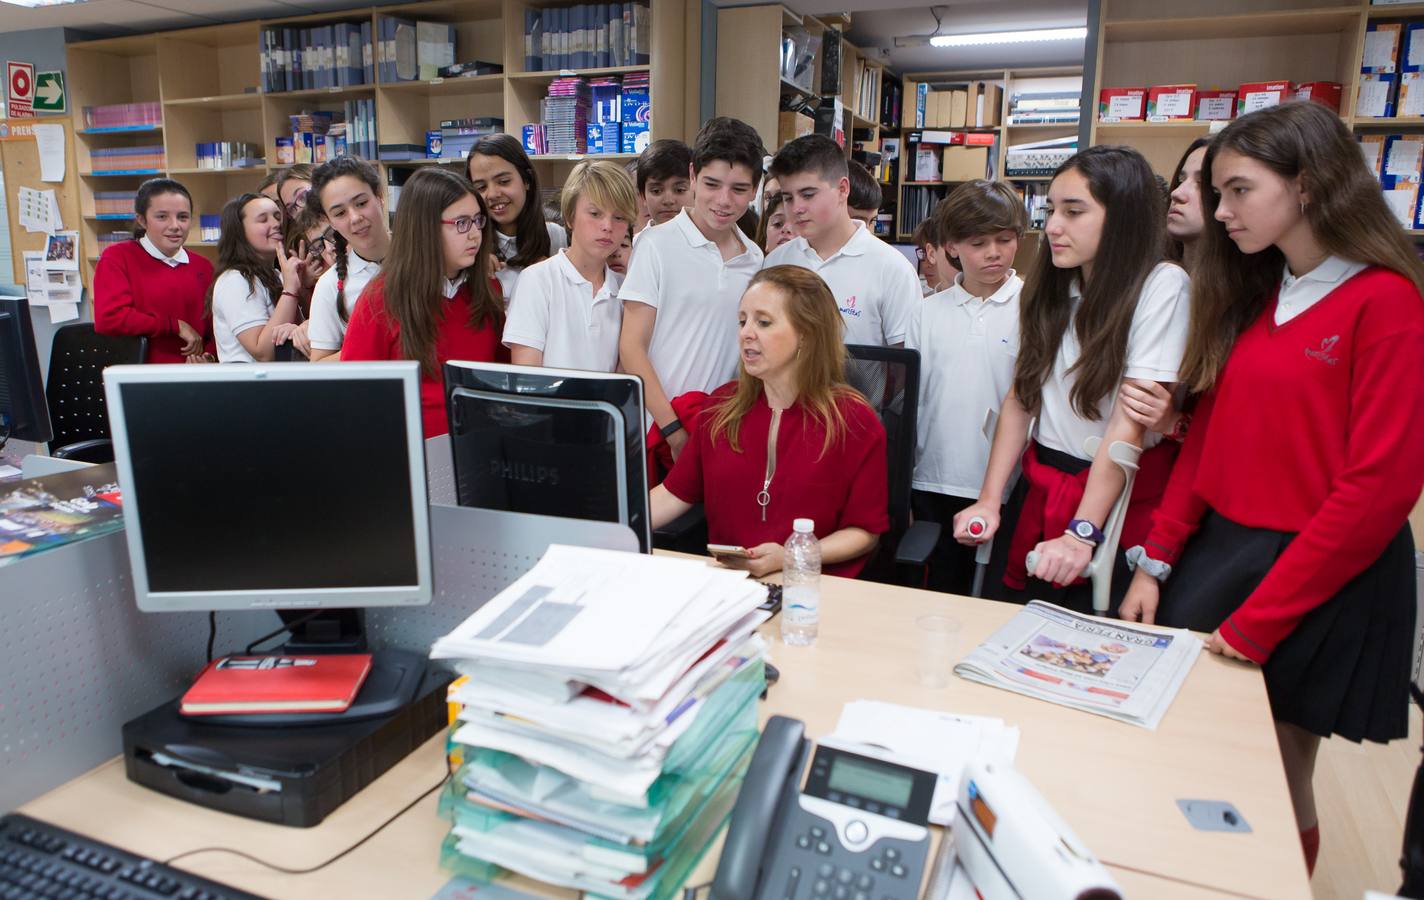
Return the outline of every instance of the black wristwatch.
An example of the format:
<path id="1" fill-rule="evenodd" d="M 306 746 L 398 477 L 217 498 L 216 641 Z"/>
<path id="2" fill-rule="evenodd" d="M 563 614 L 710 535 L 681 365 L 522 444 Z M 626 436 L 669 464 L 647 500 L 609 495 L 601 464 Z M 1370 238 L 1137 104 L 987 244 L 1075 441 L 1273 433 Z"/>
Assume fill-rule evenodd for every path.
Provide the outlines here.
<path id="1" fill-rule="evenodd" d="M 1105 539 L 1104 533 L 1093 523 L 1084 519 L 1073 519 L 1069 523 L 1065 532 L 1078 539 L 1094 546 L 1100 545 Z"/>
<path id="2" fill-rule="evenodd" d="M 664 439 L 670 438 L 670 436 L 683 428 L 681 421 L 675 418 L 668 425 L 661 427 L 660 432 Z"/>

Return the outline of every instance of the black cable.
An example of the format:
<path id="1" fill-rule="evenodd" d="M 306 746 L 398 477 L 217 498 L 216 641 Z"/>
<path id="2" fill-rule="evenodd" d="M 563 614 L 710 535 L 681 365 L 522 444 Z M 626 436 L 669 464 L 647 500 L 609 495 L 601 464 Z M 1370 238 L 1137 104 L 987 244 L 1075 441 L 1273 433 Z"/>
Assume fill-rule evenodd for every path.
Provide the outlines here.
<path id="1" fill-rule="evenodd" d="M 325 610 L 315 610 L 289 623 L 285 623 L 277 629 L 262 636 L 248 644 L 244 652 L 245 655 L 253 655 L 258 645 L 280 634 L 293 632 L 293 630 L 320 615 Z"/>
<path id="2" fill-rule="evenodd" d="M 217 628 L 215 611 L 209 611 L 208 618 L 209 630 L 206 648 L 206 659 L 208 663 L 212 663 Z"/>
<path id="3" fill-rule="evenodd" d="M 454 771 L 448 768 L 440 782 L 429 788 L 384 821 L 373 830 L 354 844 L 318 865 L 302 869 L 295 869 L 268 862 L 243 851 L 225 847 L 205 847 L 182 852 L 163 861 L 163 865 L 171 865 L 178 860 L 203 853 L 224 853 L 237 856 L 278 872 L 290 875 L 302 875 L 314 873 L 340 860 L 360 847 L 431 794 L 444 786 L 452 777 Z"/>

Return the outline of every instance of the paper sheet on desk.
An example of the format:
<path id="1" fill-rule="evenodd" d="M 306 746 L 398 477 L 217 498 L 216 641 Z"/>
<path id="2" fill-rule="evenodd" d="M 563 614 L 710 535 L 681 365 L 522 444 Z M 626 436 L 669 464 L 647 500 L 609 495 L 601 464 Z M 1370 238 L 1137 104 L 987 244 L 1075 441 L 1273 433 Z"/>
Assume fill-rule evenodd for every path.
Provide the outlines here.
<path id="1" fill-rule="evenodd" d="M 904 764 L 940 773 L 929 817 L 932 823 L 947 826 L 953 823 L 961 773 L 971 759 L 987 754 L 1011 762 L 1015 757 L 1020 736 L 1019 728 L 1007 726 L 998 718 L 960 715 L 881 702 L 860 700 L 846 704 L 834 733 L 821 741 L 853 750 L 856 744 L 883 748 Z"/>

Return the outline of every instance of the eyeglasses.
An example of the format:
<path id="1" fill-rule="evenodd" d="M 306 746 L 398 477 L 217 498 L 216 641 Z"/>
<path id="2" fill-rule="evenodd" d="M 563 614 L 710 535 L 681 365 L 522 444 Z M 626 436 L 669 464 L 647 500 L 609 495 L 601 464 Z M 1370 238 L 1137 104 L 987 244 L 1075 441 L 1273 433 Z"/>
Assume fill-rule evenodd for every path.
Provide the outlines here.
<path id="1" fill-rule="evenodd" d="M 917 260 L 922 260 L 926 259 L 926 255 L 924 250 L 921 246 L 914 249 Z"/>
<path id="2" fill-rule="evenodd" d="M 310 190 L 310 188 L 300 190 L 295 196 L 292 202 L 285 207 L 289 217 L 295 218 L 306 204 L 306 200 Z"/>
<path id="3" fill-rule="evenodd" d="M 327 229 L 324 233 L 311 240 L 307 247 L 307 257 L 313 259 L 321 255 L 325 250 L 328 245 L 334 244 L 334 239 L 332 229 Z"/>
<path id="4" fill-rule="evenodd" d="M 474 216 L 462 216 L 452 220 L 441 219 L 441 224 L 453 225 L 459 234 L 467 234 L 473 228 L 482 231 L 486 223 L 486 216 L 483 214 L 477 214 Z"/>

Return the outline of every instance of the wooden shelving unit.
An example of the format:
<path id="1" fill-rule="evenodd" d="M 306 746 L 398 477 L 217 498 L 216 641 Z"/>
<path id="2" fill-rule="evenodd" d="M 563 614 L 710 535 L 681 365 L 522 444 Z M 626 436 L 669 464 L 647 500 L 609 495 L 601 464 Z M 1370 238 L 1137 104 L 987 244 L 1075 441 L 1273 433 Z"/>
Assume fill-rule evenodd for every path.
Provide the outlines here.
<path id="1" fill-rule="evenodd" d="M 135 188 L 144 179 L 159 174 L 179 177 L 194 195 L 195 215 L 216 215 L 228 198 L 255 187 L 275 165 L 274 138 L 289 133 L 287 116 L 304 111 L 341 111 L 348 100 L 375 98 L 377 143 L 424 143 L 425 133 L 443 119 L 479 116 L 503 117 L 506 132 L 519 136 L 525 124 L 539 122 L 539 103 L 552 79 L 570 73 L 524 71 L 523 34 L 525 9 L 575 5 L 567 0 L 432 0 L 389 6 L 374 6 L 274 20 L 260 20 L 70 44 L 67 48 L 69 98 L 81 126 L 83 107 L 145 102 L 161 103 L 162 124 L 137 128 L 75 129 L 76 171 L 80 172 L 81 237 L 85 252 L 84 282 L 91 283 L 100 233 L 113 230 L 116 220 L 94 216 L 94 192 Z M 378 18 L 391 15 L 454 25 L 458 61 L 486 60 L 503 64 L 503 74 L 267 93 L 260 92 L 260 29 L 270 25 L 302 27 L 370 19 L 374 36 Z M 651 64 L 575 71 L 584 76 L 649 72 L 652 98 L 651 138 L 688 137 L 687 95 L 701 64 L 694 53 L 687 53 L 687 0 L 651 0 Z M 101 148 L 161 144 L 165 147 L 166 169 L 128 174 L 92 173 L 91 152 Z M 198 168 L 194 145 L 212 141 L 244 141 L 266 149 L 267 166 L 219 170 Z M 580 157 L 546 155 L 533 157 L 545 183 L 557 183 Z M 459 162 L 423 160 L 381 162 L 382 171 Z M 215 243 L 190 240 L 188 248 L 215 257 Z M 635 155 L 618 153 L 597 156 L 624 162 Z"/>

